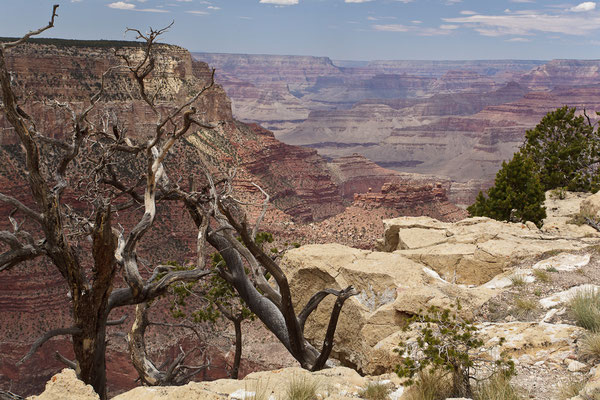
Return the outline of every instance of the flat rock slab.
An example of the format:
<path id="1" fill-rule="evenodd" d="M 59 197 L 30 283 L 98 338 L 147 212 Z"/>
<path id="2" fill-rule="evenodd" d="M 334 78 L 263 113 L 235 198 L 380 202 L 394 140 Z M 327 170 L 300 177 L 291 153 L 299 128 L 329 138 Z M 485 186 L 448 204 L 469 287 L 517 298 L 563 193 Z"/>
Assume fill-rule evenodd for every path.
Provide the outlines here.
<path id="1" fill-rule="evenodd" d="M 537 263 L 531 268 L 536 269 L 545 269 L 545 270 L 553 268 L 559 271 L 573 271 L 585 266 L 589 263 L 591 258 L 590 254 L 579 255 L 575 254 L 564 253 L 548 258 Z"/>

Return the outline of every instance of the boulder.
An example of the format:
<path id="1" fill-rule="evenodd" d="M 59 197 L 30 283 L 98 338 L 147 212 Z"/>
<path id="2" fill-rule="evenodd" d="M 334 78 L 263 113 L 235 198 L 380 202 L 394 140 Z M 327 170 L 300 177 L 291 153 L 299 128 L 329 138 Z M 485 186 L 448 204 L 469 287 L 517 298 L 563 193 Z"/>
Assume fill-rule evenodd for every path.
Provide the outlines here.
<path id="1" fill-rule="evenodd" d="M 587 197 L 581 202 L 579 211 L 582 216 L 586 216 L 595 219 L 600 219 L 600 192 L 599 192 Z"/>
<path id="2" fill-rule="evenodd" d="M 510 223 L 498 221 L 482 217 L 470 218 L 454 223 L 444 223 L 428 217 L 401 217 L 384 221 L 385 230 L 383 250 L 397 254 L 423 264 L 436 271 L 445 280 L 458 284 L 479 285 L 485 283 L 508 269 L 522 259 L 538 257 L 549 252 L 578 250 L 590 245 L 600 242 L 600 235 L 588 231 L 566 236 L 560 236 L 540 230 L 532 224 Z"/>
<path id="3" fill-rule="evenodd" d="M 568 355 L 575 352 L 577 339 L 586 331 L 582 328 L 566 324 L 556 324 L 514 321 L 505 323 L 485 323 L 478 325 L 478 331 L 484 341 L 484 348 L 492 354 L 499 354 L 503 352 L 520 363 L 534 365 L 537 361 L 550 362 L 561 365 Z M 505 338 L 504 342 L 500 343 L 500 338 Z"/>
<path id="4" fill-rule="evenodd" d="M 65 369 L 54 376 L 47 382 L 45 390 L 43 393 L 37 396 L 33 396 L 26 398 L 29 400 L 99 400 L 99 396 L 94 391 L 91 385 L 87 385 L 78 379 L 74 370 L 72 369 Z"/>
<path id="5" fill-rule="evenodd" d="M 441 278 L 435 271 L 400 254 L 359 250 L 336 244 L 309 245 L 287 252 L 281 264 L 290 282 L 296 310 L 302 309 L 311 296 L 318 291 L 327 288 L 341 289 L 351 285 L 360 293 L 346 302 L 340 316 L 332 355 L 346 365 L 368 374 L 376 374 L 392 370 L 397 362 L 396 354 L 383 355 L 375 349 L 378 343 L 396 332 L 404 325 L 407 318 L 431 306 L 452 307 L 459 299 L 462 306 L 461 312 L 467 316 L 498 292 L 487 288 L 469 288 L 451 284 Z M 305 331 L 307 339 L 320 348 L 327 326 L 334 299 L 330 295 L 308 319 Z"/>

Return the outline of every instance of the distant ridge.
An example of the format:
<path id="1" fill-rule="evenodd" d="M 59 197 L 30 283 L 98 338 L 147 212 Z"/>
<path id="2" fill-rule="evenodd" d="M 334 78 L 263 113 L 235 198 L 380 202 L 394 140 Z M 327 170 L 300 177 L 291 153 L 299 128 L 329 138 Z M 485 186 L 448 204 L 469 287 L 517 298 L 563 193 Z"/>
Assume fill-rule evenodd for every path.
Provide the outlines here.
<path id="1" fill-rule="evenodd" d="M 72 46 L 75 47 L 90 47 L 109 48 L 114 47 L 118 48 L 127 47 L 143 47 L 147 43 L 138 41 L 114 40 L 83 40 L 71 39 L 49 38 L 31 38 L 27 40 L 27 42 L 36 44 L 51 45 L 62 47 Z M 20 38 L 0 37 L 0 42 L 8 42 L 17 40 Z"/>

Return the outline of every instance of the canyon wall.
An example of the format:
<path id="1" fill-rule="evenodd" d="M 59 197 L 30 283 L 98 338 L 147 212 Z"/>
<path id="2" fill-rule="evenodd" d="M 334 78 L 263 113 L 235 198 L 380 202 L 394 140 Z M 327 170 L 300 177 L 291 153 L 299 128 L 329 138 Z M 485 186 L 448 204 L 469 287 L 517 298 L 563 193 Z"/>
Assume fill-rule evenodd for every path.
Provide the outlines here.
<path id="1" fill-rule="evenodd" d="M 215 61 L 220 80 L 232 99 L 234 115 L 238 118 L 259 123 L 273 131 L 277 138 L 287 143 L 313 148 L 330 160 L 359 153 L 383 166 L 400 172 L 431 174 L 456 181 L 457 198 L 464 204 L 471 203 L 479 188 L 489 186 L 503 160 L 509 159 L 522 142 L 527 129 L 532 129 L 546 113 L 564 105 L 575 106 L 591 115 L 600 109 L 597 95 L 600 82 L 600 60 L 571 60 L 535 61 L 508 60 L 470 61 L 336 61 L 315 57 L 236 55 L 197 53 L 193 57 Z"/>
<path id="2" fill-rule="evenodd" d="M 212 130 L 196 129 L 172 148 L 167 160 L 167 176 L 186 188 L 202 180 L 205 166 L 209 165 L 212 173 L 219 177 L 235 168 L 237 173 L 233 185 L 240 200 L 259 205 L 248 209 L 252 221 L 262 205 L 262 194 L 253 184 L 259 185 L 271 195 L 272 205 L 265 221 L 266 228 L 277 232 L 280 242 L 328 242 L 336 234 L 343 233 L 342 240 L 359 242 L 366 248 L 375 237 L 365 230 L 359 235 L 346 235 L 346 228 L 355 221 L 344 217 L 346 207 L 354 201 L 354 192 L 365 189 L 365 181 L 376 175 L 381 177 L 379 191 L 390 181 L 402 181 L 402 176 L 362 160 L 360 170 L 350 162 L 336 162 L 338 171 L 314 150 L 282 143 L 270 132 L 257 125 L 246 125 L 233 118 L 230 101 L 221 86 L 217 85 L 195 104 L 201 111 L 198 118 L 217 127 Z M 138 44 L 125 42 L 35 41 L 9 51 L 8 60 L 24 109 L 38 124 L 38 129 L 59 140 L 69 134 L 69 114 L 64 107 L 56 107 L 44 100 L 49 99 L 66 102 L 75 109 L 84 107 L 88 98 L 99 88 L 102 72 L 114 66 L 105 78 L 106 95 L 89 117 L 100 123 L 121 126 L 135 142 L 145 140 L 154 130 L 155 114 L 136 94 L 135 86 L 119 66 L 120 61 L 113 51 L 139 61 L 142 51 Z M 21 265 L 0 274 L 0 362 L 0 386 L 24 394 L 39 392 L 43 383 L 62 366 L 54 357 L 56 350 L 68 358 L 73 358 L 69 338 L 56 339 L 47 343 L 29 360 L 18 367 L 16 363 L 35 339 L 47 330 L 71 325 L 69 292 L 56 268 L 48 263 L 41 261 Z M 168 260 L 186 261 L 195 258 L 196 228 L 180 207 L 163 202 L 158 205 L 158 219 L 138 249 L 138 256 L 149 266 Z M 163 90 L 157 94 L 159 112 L 165 113 L 207 84 L 211 71 L 206 63 L 193 60 L 187 51 L 176 46 L 158 45 L 157 76 L 161 76 Z M 0 186 L 2 191 L 15 196 L 28 205 L 35 208 L 29 193 L 22 150 L 7 121 L 0 116 Z M 262 368 L 273 368 L 293 363 L 282 346 L 267 333 L 255 326 L 248 331 L 243 363 L 244 372 Z M 109 392 L 117 393 L 134 385 L 136 376 L 125 351 L 124 335 L 130 320 L 123 326 L 108 329 Z M 204 356 L 213 360 L 213 365 L 203 378 L 223 377 L 230 359 L 231 337 L 224 329 L 206 328 L 207 345 Z M 183 334 L 164 329 L 153 333 L 150 351 L 157 360 L 176 355 L 180 345 L 193 346 Z M 398 216 L 397 206 L 375 198 L 369 204 L 370 210 L 356 206 L 351 211 L 379 229 L 382 222 L 371 215 Z M 435 204 L 425 212 L 436 212 L 439 196 L 434 187 L 422 186 L 414 191 L 424 203 L 435 197 Z M 89 211 L 90 205 L 68 188 L 64 195 L 65 202 L 78 211 Z M 134 184 L 141 165 L 134 160 L 124 158 L 118 166 Z M 127 233 L 140 217 L 140 209 L 119 212 L 119 221 Z M 332 234 L 330 230 L 314 231 L 311 221 L 337 218 L 342 227 Z M 9 229 L 10 206 L 0 204 L 0 229 Z M 43 159 L 52 165 L 58 157 L 57 149 L 43 147 Z M 168 303 L 158 303 L 155 317 L 161 321 L 168 320 Z M 77 162 L 68 172 L 68 179 L 75 183 L 82 178 Z M 132 310 L 124 309 L 122 313 L 132 315 Z M 116 312 L 111 317 L 118 318 L 123 314 Z M 325 62 L 325 68 L 335 68 Z"/>

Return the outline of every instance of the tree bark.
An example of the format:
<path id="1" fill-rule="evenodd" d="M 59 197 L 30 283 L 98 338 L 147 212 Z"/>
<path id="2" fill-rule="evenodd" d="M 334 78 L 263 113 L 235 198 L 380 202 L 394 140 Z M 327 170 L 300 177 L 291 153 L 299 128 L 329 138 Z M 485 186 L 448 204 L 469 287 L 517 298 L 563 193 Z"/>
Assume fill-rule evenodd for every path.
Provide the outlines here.
<path id="1" fill-rule="evenodd" d="M 241 315 L 232 320 L 234 324 L 235 332 L 235 350 L 233 366 L 231 372 L 231 379 L 238 379 L 240 363 L 241 363 L 242 349 L 242 332 L 241 327 L 242 319 Z"/>

